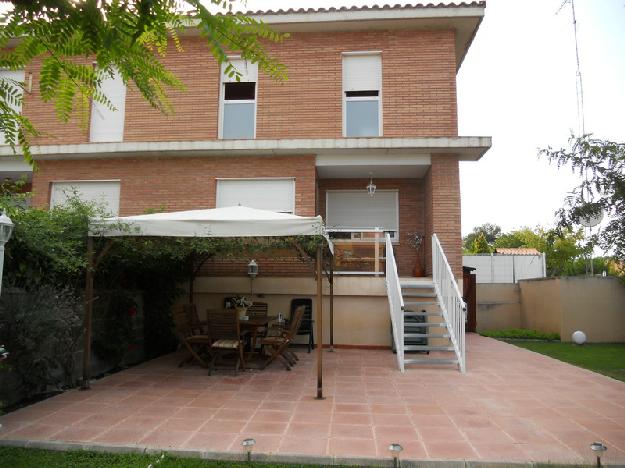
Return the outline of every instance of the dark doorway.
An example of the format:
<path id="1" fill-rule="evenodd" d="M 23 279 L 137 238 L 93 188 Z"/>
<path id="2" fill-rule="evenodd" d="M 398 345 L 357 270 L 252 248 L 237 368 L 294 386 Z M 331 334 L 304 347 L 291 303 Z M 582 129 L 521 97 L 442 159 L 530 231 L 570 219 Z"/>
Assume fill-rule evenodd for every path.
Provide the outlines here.
<path id="1" fill-rule="evenodd" d="M 465 328 L 465 332 L 476 332 L 477 321 L 476 320 L 476 281 L 475 268 L 463 266 L 463 299 L 467 305 L 467 320 Z"/>

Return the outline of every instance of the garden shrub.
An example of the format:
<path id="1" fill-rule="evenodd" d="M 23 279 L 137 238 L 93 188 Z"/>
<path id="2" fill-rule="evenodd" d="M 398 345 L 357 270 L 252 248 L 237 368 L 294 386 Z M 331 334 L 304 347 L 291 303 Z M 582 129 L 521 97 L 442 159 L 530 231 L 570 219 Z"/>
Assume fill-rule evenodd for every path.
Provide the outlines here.
<path id="1" fill-rule="evenodd" d="M 133 311 L 136 311 L 137 306 L 136 302 L 130 293 L 124 290 L 116 290 L 97 295 L 103 297 L 94 304 L 93 340 L 92 349 L 97 356 L 107 361 L 114 367 L 118 367 L 121 363 L 135 337 L 133 327 Z"/>
<path id="2" fill-rule="evenodd" d="M 541 332 L 536 330 L 511 328 L 512 329 L 485 331 L 481 331 L 480 335 L 500 339 L 526 339 L 535 340 L 558 341 L 560 340 L 560 335 L 556 333 Z"/>
<path id="3" fill-rule="evenodd" d="M 5 362 L 11 374 L 17 377 L 20 394 L 25 398 L 44 391 L 51 385 L 59 388 L 72 385 L 75 366 L 75 355 L 81 336 L 81 320 L 79 314 L 81 307 L 75 296 L 67 290 L 60 290 L 47 286 L 42 286 L 38 289 L 29 291 L 5 289 L 0 298 L 0 341 L 11 351 Z"/>

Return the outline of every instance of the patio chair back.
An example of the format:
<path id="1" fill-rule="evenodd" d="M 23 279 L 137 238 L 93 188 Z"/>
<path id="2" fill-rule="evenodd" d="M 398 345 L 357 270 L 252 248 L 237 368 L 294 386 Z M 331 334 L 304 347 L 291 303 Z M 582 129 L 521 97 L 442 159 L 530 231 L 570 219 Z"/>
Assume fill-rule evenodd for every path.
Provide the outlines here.
<path id="1" fill-rule="evenodd" d="M 310 353 L 314 346 L 314 340 L 312 312 L 312 299 L 308 298 L 296 298 L 291 300 L 290 309 L 290 316 L 292 321 L 294 312 L 298 307 L 302 306 L 305 308 L 302 320 L 297 332 L 297 335 L 308 335 L 308 352 Z"/>
<path id="2" fill-rule="evenodd" d="M 177 304 L 172 307 L 172 317 L 175 329 L 177 334 L 182 338 L 184 338 L 193 335 L 193 328 L 188 311 L 185 304 Z"/>
<path id="3" fill-rule="evenodd" d="M 265 302 L 253 302 L 251 306 L 247 310 L 247 315 L 251 318 L 266 318 L 268 315 L 268 304 Z"/>
<path id="4" fill-rule="evenodd" d="M 240 336 L 239 319 L 237 311 L 233 309 L 207 309 L 207 320 L 209 335 L 213 341 L 224 340 L 239 340 Z"/>
<path id="5" fill-rule="evenodd" d="M 301 326 L 303 319 L 305 315 L 305 306 L 300 306 L 295 309 L 294 313 L 292 314 L 290 323 L 286 338 L 290 341 L 292 341 L 298 333 L 298 330 Z"/>

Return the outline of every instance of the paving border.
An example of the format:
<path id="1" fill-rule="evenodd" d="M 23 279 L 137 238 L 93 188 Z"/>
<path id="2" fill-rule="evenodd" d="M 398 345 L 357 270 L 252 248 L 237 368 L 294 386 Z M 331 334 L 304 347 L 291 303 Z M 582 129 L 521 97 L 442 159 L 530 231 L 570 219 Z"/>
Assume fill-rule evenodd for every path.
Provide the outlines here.
<path id="1" fill-rule="evenodd" d="M 60 451 L 86 451 L 112 453 L 158 454 L 164 453 L 181 458 L 199 458 L 209 460 L 234 461 L 246 461 L 243 453 L 175 449 L 169 450 L 152 447 L 133 445 L 114 445 L 79 443 L 56 441 L 16 440 L 5 439 L 0 441 L 0 446 L 9 447 L 31 448 Z M 252 455 L 252 460 L 258 462 L 270 462 L 303 464 L 359 466 L 382 467 L 393 467 L 393 461 L 388 459 L 303 455 L 291 454 L 274 454 L 256 453 Z M 542 467 L 577 468 L 590 465 L 586 463 L 574 464 L 561 464 L 545 462 L 515 462 L 493 461 L 449 460 L 420 460 L 402 459 L 401 465 L 405 468 L 533 468 Z M 606 464 L 606 466 L 617 468 L 625 468 L 625 464 Z"/>

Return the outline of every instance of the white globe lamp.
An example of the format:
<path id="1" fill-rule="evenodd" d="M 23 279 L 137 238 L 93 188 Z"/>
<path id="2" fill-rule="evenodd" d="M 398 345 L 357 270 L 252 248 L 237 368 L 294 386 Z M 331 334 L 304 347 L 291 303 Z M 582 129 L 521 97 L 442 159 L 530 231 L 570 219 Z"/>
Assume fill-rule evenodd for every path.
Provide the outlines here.
<path id="1" fill-rule="evenodd" d="M 586 341 L 587 339 L 586 335 L 583 331 L 577 330 L 579 331 L 575 331 L 572 335 L 572 340 L 575 344 L 579 345 L 583 345 Z"/>

